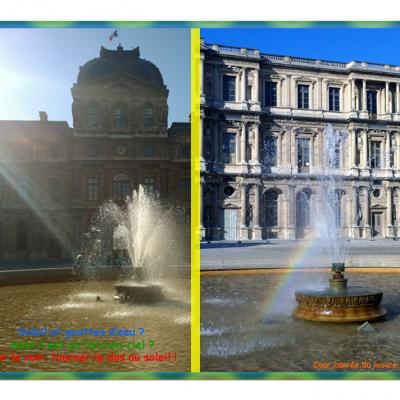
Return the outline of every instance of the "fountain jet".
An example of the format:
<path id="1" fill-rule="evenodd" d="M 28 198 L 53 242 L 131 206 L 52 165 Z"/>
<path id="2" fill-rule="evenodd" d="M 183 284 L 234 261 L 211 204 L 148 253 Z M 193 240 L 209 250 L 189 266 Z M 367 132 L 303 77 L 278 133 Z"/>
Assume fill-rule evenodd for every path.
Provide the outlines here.
<path id="1" fill-rule="evenodd" d="M 294 318 L 314 321 L 329 322 L 347 322 L 370 321 L 381 318 L 388 312 L 380 306 L 383 294 L 381 290 L 373 288 L 357 287 L 348 287 L 344 276 L 346 252 L 344 233 L 341 227 L 342 196 L 343 192 L 340 170 L 344 155 L 340 150 L 345 148 L 344 143 L 347 139 L 347 132 L 334 129 L 330 123 L 324 131 L 324 162 L 322 174 L 317 180 L 319 184 L 321 199 L 319 203 L 316 228 L 322 251 L 332 260 L 332 277 L 327 288 L 319 289 L 302 289 L 295 292 L 297 306 L 293 313 Z"/>

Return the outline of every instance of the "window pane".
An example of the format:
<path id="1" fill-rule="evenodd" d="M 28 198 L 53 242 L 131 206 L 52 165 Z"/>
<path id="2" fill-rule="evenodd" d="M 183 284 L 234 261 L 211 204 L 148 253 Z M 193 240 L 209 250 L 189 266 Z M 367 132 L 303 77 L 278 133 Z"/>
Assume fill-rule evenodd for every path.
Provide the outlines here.
<path id="1" fill-rule="evenodd" d="M 275 82 L 265 82 L 265 106 L 269 107 L 273 107 L 277 106 L 277 83 Z"/>
<path id="2" fill-rule="evenodd" d="M 88 199 L 91 201 L 98 200 L 99 196 L 99 182 L 98 178 L 88 178 Z"/>
<path id="3" fill-rule="evenodd" d="M 223 100 L 226 101 L 235 101 L 236 97 L 236 92 L 235 94 L 236 88 L 236 77 L 231 75 L 224 75 L 223 78 Z"/>
<path id="4" fill-rule="evenodd" d="M 96 104 L 91 104 L 93 105 L 89 105 L 88 110 L 88 127 L 90 128 L 94 128 L 98 127 L 98 119 L 99 121 L 98 114 L 98 108 Z"/>
<path id="5" fill-rule="evenodd" d="M 126 108 L 123 106 L 119 106 L 121 107 L 116 107 L 114 110 L 114 127 L 117 128 L 126 128 L 127 126 L 127 115 Z"/>
<path id="6" fill-rule="evenodd" d="M 309 107 L 309 86 L 307 85 L 298 85 L 298 108 L 304 109 L 308 109 Z"/>
<path id="7" fill-rule="evenodd" d="M 263 145 L 263 155 L 262 164 L 267 167 L 276 166 L 277 152 L 277 141 L 275 137 L 271 136 L 264 136 Z"/>
<path id="8" fill-rule="evenodd" d="M 226 164 L 230 164 L 235 163 L 236 145 L 236 135 L 233 133 L 225 133 L 223 137 L 222 152 L 223 158 L 223 162 Z"/>
<path id="9" fill-rule="evenodd" d="M 153 195 L 155 192 L 155 178 L 153 177 L 145 177 L 144 180 L 144 184 L 143 186 L 146 193 L 146 194 L 151 195 Z"/>
<path id="10" fill-rule="evenodd" d="M 329 110 L 332 111 L 340 111 L 340 89 L 338 88 L 329 88 Z"/>
<path id="11" fill-rule="evenodd" d="M 372 114 L 376 114 L 377 112 L 377 103 L 376 101 L 377 95 L 376 91 L 367 90 L 367 108 L 368 112 Z"/>
<path id="12" fill-rule="evenodd" d="M 143 117 L 144 121 L 144 127 L 149 127 L 153 126 L 153 109 L 151 105 L 146 105 L 144 108 L 144 113 Z"/>

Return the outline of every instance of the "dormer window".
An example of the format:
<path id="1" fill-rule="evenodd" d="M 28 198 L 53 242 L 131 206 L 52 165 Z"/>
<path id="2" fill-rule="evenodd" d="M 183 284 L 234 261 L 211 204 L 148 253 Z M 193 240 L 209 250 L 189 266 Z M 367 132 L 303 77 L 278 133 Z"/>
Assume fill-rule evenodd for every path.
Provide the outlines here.
<path id="1" fill-rule="evenodd" d="M 114 109 L 114 128 L 123 129 L 127 127 L 127 110 L 125 105 L 122 104 L 117 106 Z"/>

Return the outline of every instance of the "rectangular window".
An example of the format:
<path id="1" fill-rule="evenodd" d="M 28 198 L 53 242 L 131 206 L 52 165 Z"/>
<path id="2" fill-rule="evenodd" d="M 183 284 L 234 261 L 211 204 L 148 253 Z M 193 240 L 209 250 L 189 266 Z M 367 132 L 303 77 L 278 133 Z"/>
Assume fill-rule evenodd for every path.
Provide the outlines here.
<path id="1" fill-rule="evenodd" d="M 268 81 L 266 82 L 265 83 L 265 106 L 268 107 L 276 107 L 277 105 L 277 83 Z"/>
<path id="2" fill-rule="evenodd" d="M 371 144 L 370 163 L 370 167 L 374 169 L 377 169 L 381 168 L 381 142 L 372 141 Z"/>
<path id="3" fill-rule="evenodd" d="M 373 90 L 368 90 L 367 93 L 367 109 L 370 114 L 375 115 L 376 115 L 377 111 L 377 92 Z"/>
<path id="4" fill-rule="evenodd" d="M 310 140 L 306 138 L 298 138 L 296 139 L 297 143 L 297 158 L 298 172 L 309 172 L 310 162 Z"/>
<path id="5" fill-rule="evenodd" d="M 236 135 L 233 133 L 225 133 L 223 137 L 222 152 L 223 162 L 226 164 L 235 164 L 236 162 L 235 158 L 236 154 Z"/>
<path id="6" fill-rule="evenodd" d="M 144 180 L 144 184 L 143 186 L 146 193 L 146 194 L 150 195 L 154 195 L 155 193 L 155 178 L 153 177 L 145 177 Z"/>
<path id="7" fill-rule="evenodd" d="M 149 157 L 150 158 L 155 156 L 155 151 L 154 146 L 150 145 L 148 145 L 144 147 L 144 155 L 145 157 Z"/>
<path id="8" fill-rule="evenodd" d="M 224 75 L 223 78 L 223 100 L 226 101 L 232 101 L 232 102 L 236 100 L 236 77 L 231 75 Z"/>
<path id="9" fill-rule="evenodd" d="M 339 88 L 331 87 L 329 89 L 329 111 L 340 111 L 340 90 Z"/>
<path id="10" fill-rule="evenodd" d="M 50 178 L 50 183 L 49 181 L 50 188 L 50 192 L 49 190 L 50 196 L 52 201 L 57 202 L 57 203 L 60 202 L 61 192 L 61 188 L 60 179 L 56 177 L 52 177 L 54 178 Z"/>
<path id="11" fill-rule="evenodd" d="M 309 109 L 309 86 L 307 85 L 298 85 L 297 89 L 298 101 L 298 108 L 301 109 Z"/>
<path id="12" fill-rule="evenodd" d="M 276 166 L 277 162 L 277 141 L 276 137 L 270 136 L 264 136 L 263 140 L 263 144 L 262 153 L 263 154 L 262 163 L 263 166 L 266 167 Z"/>
<path id="13" fill-rule="evenodd" d="M 89 179 L 88 177 L 88 200 L 93 201 L 95 201 L 99 199 L 99 179 L 94 177 L 90 177 Z"/>

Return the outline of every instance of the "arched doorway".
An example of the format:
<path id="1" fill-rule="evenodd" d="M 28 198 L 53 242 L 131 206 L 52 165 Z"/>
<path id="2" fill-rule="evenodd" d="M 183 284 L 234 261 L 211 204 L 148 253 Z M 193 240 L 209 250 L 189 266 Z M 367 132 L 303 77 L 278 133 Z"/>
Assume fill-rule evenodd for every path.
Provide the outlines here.
<path id="1" fill-rule="evenodd" d="M 277 238 L 278 236 L 279 221 L 280 215 L 279 199 L 281 192 L 277 189 L 268 189 L 264 194 L 264 199 L 263 197 L 264 205 L 264 214 L 263 223 L 264 227 L 263 232 L 263 238 Z"/>
<path id="2" fill-rule="evenodd" d="M 309 228 L 311 223 L 310 212 L 311 190 L 307 189 L 303 189 L 297 193 L 296 198 L 296 238 L 304 238 L 306 233 L 307 228 Z"/>

